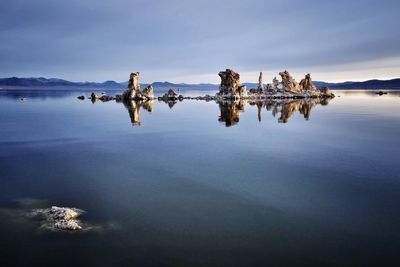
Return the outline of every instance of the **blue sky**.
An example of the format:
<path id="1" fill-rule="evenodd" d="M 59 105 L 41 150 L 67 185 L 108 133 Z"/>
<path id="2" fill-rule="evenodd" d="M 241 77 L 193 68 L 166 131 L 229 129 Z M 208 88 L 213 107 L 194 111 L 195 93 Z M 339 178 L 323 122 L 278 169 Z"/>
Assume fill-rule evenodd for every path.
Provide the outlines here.
<path id="1" fill-rule="evenodd" d="M 55 0 L 0 0 L 0 77 L 18 76 L 23 77 L 41 76 L 62 78 L 75 81 L 127 80 L 131 71 L 140 71 L 142 82 L 165 81 L 194 83 L 219 81 L 218 72 L 226 68 L 232 68 L 240 73 L 243 81 L 256 82 L 259 71 L 264 71 L 266 80 L 270 80 L 280 71 L 287 69 L 298 79 L 310 72 L 314 80 L 337 81 L 400 77 L 400 1 L 344 0 L 327 1 L 289 0 L 204 1 L 172 0 L 158 1 L 116 0 L 112 1 L 76 0 L 61 1 Z"/>

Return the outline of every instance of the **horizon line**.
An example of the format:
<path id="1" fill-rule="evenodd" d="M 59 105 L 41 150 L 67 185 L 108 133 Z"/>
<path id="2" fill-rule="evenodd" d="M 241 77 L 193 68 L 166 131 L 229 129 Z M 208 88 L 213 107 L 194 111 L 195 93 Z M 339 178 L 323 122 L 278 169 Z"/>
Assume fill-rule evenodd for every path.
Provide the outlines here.
<path id="1" fill-rule="evenodd" d="M 102 81 L 76 81 L 65 79 L 66 78 L 46 77 L 42 76 L 36 77 L 31 76 L 31 77 L 12 76 L 10 77 L 0 77 L 0 79 L 9 79 L 13 78 L 22 79 L 39 79 L 41 78 L 49 80 L 52 79 L 62 80 L 64 81 L 76 83 L 103 83 L 108 82 L 123 83 L 128 82 L 128 80 L 124 81 L 122 81 L 110 80 L 110 79 Z M 336 83 L 357 82 L 364 82 L 376 80 L 381 81 L 388 81 L 393 80 L 400 79 L 400 77 L 392 77 L 384 79 L 380 78 L 374 78 L 363 80 L 349 80 L 345 81 L 335 82 L 320 80 L 313 80 L 313 82 L 318 82 L 331 83 L 338 84 Z M 143 82 L 139 82 L 142 84 L 165 83 L 180 84 L 195 85 L 202 84 L 208 84 L 217 85 L 220 83 L 206 82 L 191 83 L 183 82 L 159 81 L 156 81 L 150 82 L 147 81 Z M 241 83 L 258 83 L 258 81 L 253 82 L 245 81 Z M 270 82 L 263 82 L 263 84 L 267 84 Z"/>

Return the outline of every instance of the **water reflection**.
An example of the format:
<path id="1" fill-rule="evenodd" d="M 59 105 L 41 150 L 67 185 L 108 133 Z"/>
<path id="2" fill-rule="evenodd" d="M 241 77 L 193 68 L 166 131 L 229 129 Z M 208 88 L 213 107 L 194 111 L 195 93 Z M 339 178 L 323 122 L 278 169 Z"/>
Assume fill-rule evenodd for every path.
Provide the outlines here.
<path id="1" fill-rule="evenodd" d="M 177 98 L 175 99 L 159 99 L 159 101 L 164 103 L 168 105 L 171 110 L 178 102 L 184 101 L 182 100 L 184 99 L 179 99 Z"/>
<path id="2" fill-rule="evenodd" d="M 246 105 L 256 106 L 258 110 L 257 115 L 260 122 L 262 121 L 262 112 L 265 107 L 267 111 L 271 111 L 273 116 L 275 117 L 279 116 L 277 121 L 280 123 L 287 123 L 290 117 L 297 112 L 303 115 L 306 120 L 310 119 L 311 109 L 318 105 L 328 105 L 330 99 L 320 99 L 316 98 L 314 99 L 290 100 L 278 100 L 256 101 L 249 101 L 245 100 L 235 101 L 224 101 L 218 102 L 221 114 L 218 119 L 220 122 L 224 122 L 226 127 L 232 126 L 238 123 L 240 118 L 240 113 L 245 111 Z"/>
<path id="3" fill-rule="evenodd" d="M 320 99 L 316 98 L 314 99 L 304 99 L 298 100 L 288 99 L 254 100 L 230 100 L 216 101 L 220 110 L 220 114 L 217 120 L 222 123 L 227 127 L 233 126 L 239 123 L 240 119 L 240 113 L 245 112 L 247 106 L 255 106 L 257 109 L 257 117 L 259 122 L 263 120 L 262 116 L 263 110 L 271 111 L 273 117 L 278 117 L 278 123 L 288 123 L 290 117 L 297 112 L 303 115 L 304 119 L 308 120 L 310 117 L 311 111 L 315 106 L 320 105 L 324 106 L 329 104 L 330 99 Z M 129 114 L 133 126 L 141 126 L 141 108 L 149 112 L 153 112 L 154 106 L 154 101 L 138 101 L 133 100 L 129 101 L 122 101 Z M 162 101 L 165 103 L 171 108 L 180 101 Z"/>
<path id="4" fill-rule="evenodd" d="M 236 101 L 222 101 L 216 102 L 219 104 L 220 112 L 221 113 L 219 117 L 218 121 L 221 122 L 225 123 L 225 126 L 228 127 L 232 126 L 238 123 L 240 118 L 240 112 L 244 112 L 247 105 L 247 100 L 238 100 Z"/>
<path id="5" fill-rule="evenodd" d="M 129 116 L 131 120 L 132 125 L 136 126 L 140 126 L 141 124 L 141 118 L 140 113 L 141 109 L 143 109 L 149 112 L 153 112 L 154 106 L 154 102 L 153 100 L 147 101 L 136 101 L 132 100 L 130 101 L 123 101 L 124 107 L 128 110 Z"/>
<path id="6" fill-rule="evenodd" d="M 309 120 L 311 111 L 315 106 L 320 105 L 324 106 L 328 105 L 331 98 L 317 98 L 295 99 L 260 99 L 222 100 L 212 100 L 208 98 L 203 99 L 191 98 L 185 98 L 190 100 L 194 99 L 208 102 L 213 101 L 219 106 L 220 114 L 217 120 L 222 123 L 227 127 L 233 126 L 239 123 L 240 119 L 240 113 L 244 112 L 249 105 L 257 108 L 257 118 L 260 123 L 263 118 L 263 110 L 271 111 L 273 117 L 278 117 L 278 123 L 288 123 L 289 119 L 296 113 L 298 112 L 303 115 L 304 119 Z M 106 102 L 114 100 L 118 103 L 122 103 L 128 111 L 132 125 L 137 126 L 141 126 L 141 109 L 144 109 L 149 112 L 153 112 L 154 106 L 154 100 L 121 100 L 110 97 L 106 95 L 99 97 L 93 94 L 90 99 L 93 104 L 99 100 Z M 183 98 L 181 99 L 158 99 L 159 103 L 166 103 L 171 110 L 178 102 L 182 102 Z"/>

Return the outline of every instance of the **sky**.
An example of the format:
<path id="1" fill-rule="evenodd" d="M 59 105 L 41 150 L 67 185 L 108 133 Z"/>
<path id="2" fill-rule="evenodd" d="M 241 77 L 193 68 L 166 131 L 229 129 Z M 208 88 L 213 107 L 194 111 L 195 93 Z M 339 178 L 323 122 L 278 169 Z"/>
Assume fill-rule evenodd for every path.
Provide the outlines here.
<path id="1" fill-rule="evenodd" d="M 307 73 L 311 73 L 314 80 L 333 82 L 366 80 L 375 78 L 384 79 L 400 77 L 400 0 L 337 0 L 333 1 L 303 0 L 229 0 L 116 0 L 110 1 L 88 0 L 0 0 L 0 77 L 51 77 L 77 81 L 103 81 L 107 80 L 126 81 L 132 71 L 141 71 L 141 82 L 163 81 L 193 83 L 219 83 L 218 71 L 230 68 L 240 73 L 242 82 L 257 82 L 258 72 L 263 71 L 267 82 L 286 68 L 298 81 Z"/>

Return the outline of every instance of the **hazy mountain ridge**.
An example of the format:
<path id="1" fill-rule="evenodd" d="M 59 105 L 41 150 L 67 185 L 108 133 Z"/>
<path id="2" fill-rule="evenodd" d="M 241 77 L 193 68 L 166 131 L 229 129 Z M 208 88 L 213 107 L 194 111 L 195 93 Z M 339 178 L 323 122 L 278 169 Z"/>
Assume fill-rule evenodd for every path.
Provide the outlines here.
<path id="1" fill-rule="evenodd" d="M 315 81 L 314 84 L 318 87 L 328 87 L 332 89 L 400 89 L 400 78 L 395 78 L 397 79 L 384 80 L 372 79 L 374 80 L 369 80 L 361 82 L 355 82 L 349 81 L 341 83 L 328 83 L 320 81 Z"/>
<path id="2" fill-rule="evenodd" d="M 0 87 L 15 88 L 21 87 L 26 88 L 38 88 L 61 87 L 80 87 L 112 89 L 119 89 L 126 88 L 128 82 L 116 82 L 111 80 L 100 83 L 98 82 L 74 82 L 66 80 L 54 78 L 45 78 L 41 77 L 37 78 L 24 78 L 13 77 L 9 78 L 0 78 Z M 318 87 L 328 87 L 334 89 L 400 89 L 400 78 L 385 80 L 379 80 L 375 79 L 361 82 L 353 82 L 349 81 L 341 83 L 329 83 L 321 81 L 315 81 L 314 84 Z M 166 82 L 153 82 L 151 85 L 156 88 L 181 88 L 183 89 L 187 88 L 206 89 L 214 90 L 218 88 L 218 84 L 204 83 L 197 84 L 173 83 L 165 81 Z M 259 85 L 256 83 L 243 83 L 249 88 L 255 88 Z M 142 84 L 142 86 L 146 86 L 149 84 Z"/>

